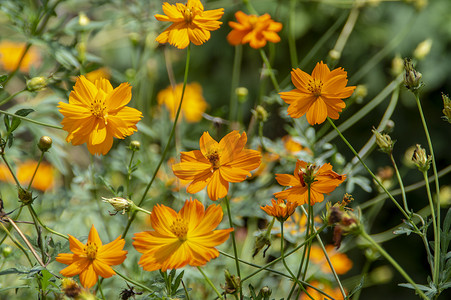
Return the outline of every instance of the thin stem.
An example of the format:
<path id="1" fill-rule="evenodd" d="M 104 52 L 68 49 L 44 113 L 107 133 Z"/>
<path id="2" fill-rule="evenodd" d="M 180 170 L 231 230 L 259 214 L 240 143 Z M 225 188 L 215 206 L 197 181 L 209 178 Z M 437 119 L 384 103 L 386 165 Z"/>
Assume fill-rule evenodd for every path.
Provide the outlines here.
<path id="1" fill-rule="evenodd" d="M 32 45 L 32 43 L 28 42 L 26 45 L 22 54 L 17 65 L 13 71 L 9 74 L 8 75 L 7 79 L 3 82 L 3 86 L 6 86 L 10 79 L 14 77 L 17 72 L 18 72 L 23 61 L 27 53 L 31 47 Z"/>
<path id="2" fill-rule="evenodd" d="M 406 219 L 410 220 L 410 217 L 399 204 L 393 197 L 390 193 L 383 185 L 380 181 L 373 173 L 363 161 L 353 147 L 342 134 L 329 117 L 327 117 L 327 119 L 332 126 L 336 131 L 338 134 L 348 147 L 359 160 L 362 165 L 376 182 L 384 191 L 398 208 L 405 217 Z"/>
<path id="3" fill-rule="evenodd" d="M 47 226 L 41 221 L 33 207 L 34 206 L 29 205 L 30 213 L 32 214 L 33 218 L 37 220 L 40 225 L 45 229 L 51 233 L 59 236 L 67 240 L 69 239 L 68 236 L 67 236 L 52 229 Z"/>
<path id="4" fill-rule="evenodd" d="M 261 47 L 260 49 L 260 53 L 263 61 L 269 74 L 271 80 L 276 91 L 277 92 L 281 91 L 280 90 L 279 85 L 275 77 L 275 75 L 272 68 L 271 69 L 271 65 L 263 49 Z"/>
<path id="5" fill-rule="evenodd" d="M 132 170 L 133 157 L 134 159 L 135 153 L 137 151 L 132 150 L 132 152 L 130 160 L 127 171 L 128 176 L 127 177 L 126 182 L 127 194 L 129 198 L 131 198 L 130 187 L 130 182 L 132 173 L 131 168 Z"/>
<path id="6" fill-rule="evenodd" d="M 294 28 L 295 28 L 296 6 L 296 0 L 290 0 L 290 8 L 289 19 L 288 23 L 289 25 L 288 31 L 289 30 L 288 38 L 289 50 L 290 54 L 291 64 L 292 67 L 296 67 L 298 65 L 298 61 L 296 45 Z"/>
<path id="7" fill-rule="evenodd" d="M 0 102 L 0 106 L 1 106 L 17 96 L 23 92 L 27 91 L 27 89 L 22 89 L 24 90 L 21 90 L 13 94 L 12 94 Z"/>
<path id="8" fill-rule="evenodd" d="M 434 240 L 434 266 L 433 279 L 434 283 L 439 281 L 439 273 L 440 253 L 439 234 L 438 232 L 439 228 L 436 219 L 434 205 L 431 193 L 429 184 L 427 180 L 427 171 L 423 171 L 423 177 L 426 183 L 427 197 L 428 195 L 429 204 L 431 212 L 431 216 L 433 224 Z"/>
<path id="9" fill-rule="evenodd" d="M 236 267 L 237 275 L 240 279 L 241 278 L 239 262 L 238 258 L 238 254 L 237 250 L 235 234 L 235 230 L 234 229 L 231 233 L 232 239 L 233 248 L 234 252 Z M 229 223 L 231 228 L 234 228 L 232 218 L 229 200 L 227 196 L 226 195 L 225 200 Z M 240 293 L 240 299 L 244 298 L 243 297 L 242 290 L 242 285 L 240 280 L 240 287 L 239 285 Z"/>
<path id="10" fill-rule="evenodd" d="M 138 206 L 134 205 L 133 209 L 139 211 L 140 211 L 149 215 L 153 214 L 149 211 Z"/>
<path id="11" fill-rule="evenodd" d="M 114 270 L 118 276 L 119 276 L 128 282 L 132 284 L 141 288 L 142 289 L 147 291 L 151 293 L 153 293 L 155 292 L 146 286 L 126 276 L 120 272 L 115 269 Z"/>
<path id="12" fill-rule="evenodd" d="M 29 119 L 29 118 L 18 115 L 1 110 L 0 109 L 0 114 L 3 114 L 18 118 L 25 121 L 35 124 L 51 128 L 58 129 L 63 129 L 61 126 L 45 123 L 33 120 L 34 119 Z"/>
<path id="13" fill-rule="evenodd" d="M 392 153 L 389 154 L 389 155 L 397 177 L 401 191 L 402 198 L 405 211 L 408 212 L 409 212 L 408 206 L 407 203 L 406 195 L 403 182 L 396 163 Z"/>
<path id="14" fill-rule="evenodd" d="M 146 197 L 147 193 L 152 185 L 161 166 L 166 156 L 170 146 L 175 133 L 176 127 L 180 114 L 184 96 L 187 82 L 189 67 L 191 49 L 190 51 L 190 45 L 188 45 L 187 51 L 187 55 L 185 69 L 184 80 L 183 84 L 181 97 L 179 105 L 177 111 L 172 129 L 167 143 L 165 147 L 160 160 L 157 166 L 151 179 L 146 187 L 141 199 L 137 206 L 141 206 L 144 201 Z M 127 224 L 122 235 L 124 239 L 127 234 L 129 229 L 136 216 L 136 212 L 134 212 L 129 219 Z"/>
<path id="15" fill-rule="evenodd" d="M 363 277 L 363 284 L 364 282 L 365 276 L 367 275 L 372 261 L 371 260 L 367 258 L 361 272 L 361 277 Z M 352 300 L 358 300 L 360 296 L 362 289 L 361 287 L 360 289 L 356 291 L 352 297 Z"/>
<path id="16" fill-rule="evenodd" d="M 363 228 L 361 228 L 360 235 L 366 240 L 375 248 L 379 251 L 382 256 L 389 261 L 396 270 L 413 286 L 416 291 L 423 299 L 428 300 L 430 299 L 425 295 L 423 291 L 419 289 L 417 285 L 404 270 L 388 253 L 365 232 Z"/>
<path id="17" fill-rule="evenodd" d="M 31 179 L 28 185 L 27 190 L 28 191 L 30 190 L 31 186 L 36 174 L 41 163 L 45 153 L 44 151 L 41 151 L 41 154 L 36 167 L 33 174 Z"/>
<path id="18" fill-rule="evenodd" d="M 237 45 L 235 48 L 235 54 L 234 58 L 232 75 L 230 95 L 229 119 L 231 123 L 231 124 L 236 120 L 236 116 L 237 104 L 238 98 L 236 92 L 236 88 L 238 87 L 240 79 L 241 64 L 242 58 L 242 45 Z"/>
<path id="19" fill-rule="evenodd" d="M 281 226 L 281 256 L 283 264 L 291 276 L 292 280 L 304 291 L 310 299 L 314 300 L 314 299 L 306 290 L 304 286 L 300 283 L 298 279 L 293 273 L 288 266 L 285 260 L 284 251 L 284 230 L 283 221 L 280 222 Z"/>
<path id="20" fill-rule="evenodd" d="M 15 182 L 18 188 L 21 189 L 21 187 L 20 183 L 17 178 L 15 174 L 12 170 L 9 164 L 6 159 L 4 154 L 1 155 L 1 156 L 7 167 Z"/>
<path id="21" fill-rule="evenodd" d="M 31 260 L 24 246 L 20 244 L 20 242 L 15 239 L 8 229 L 4 226 L 3 222 L 0 222 L 0 225 L 5 232 L 6 234 L 11 240 L 25 255 L 25 256 L 29 262 L 31 266 L 33 266 L 33 262 Z"/>
<path id="22" fill-rule="evenodd" d="M 209 278 L 203 271 L 200 267 L 197 267 L 197 268 L 203 276 L 204 278 L 207 282 L 213 289 L 217 295 L 219 299 L 224 299 L 221 294 L 217 289 Z"/>
<path id="23" fill-rule="evenodd" d="M 434 243 L 435 247 L 434 254 L 434 282 L 435 286 L 438 286 L 439 275 L 440 251 L 440 226 L 441 222 L 440 217 L 440 189 L 437 170 L 432 142 L 429 133 L 426 121 L 423 112 L 420 100 L 418 91 L 414 92 L 414 93 L 419 112 L 424 129 L 428 144 L 431 155 L 432 161 L 433 171 L 435 180 L 436 196 L 436 214 L 437 212 L 436 221 L 436 228 L 434 228 L 436 234 Z M 435 210 L 434 209 L 431 203 L 431 211 Z M 427 183 L 425 187 L 428 187 Z"/>

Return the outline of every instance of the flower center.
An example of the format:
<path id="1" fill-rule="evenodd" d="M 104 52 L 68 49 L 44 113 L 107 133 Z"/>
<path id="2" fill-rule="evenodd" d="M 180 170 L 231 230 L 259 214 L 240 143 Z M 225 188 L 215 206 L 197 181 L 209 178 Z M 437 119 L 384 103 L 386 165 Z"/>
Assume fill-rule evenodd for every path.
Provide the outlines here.
<path id="1" fill-rule="evenodd" d="M 307 85 L 307 89 L 317 97 L 321 96 L 322 86 L 323 88 L 323 83 L 322 81 L 317 79 L 313 79 L 312 81 L 311 79 Z"/>
<path id="2" fill-rule="evenodd" d="M 254 29 L 256 26 L 258 21 L 258 17 L 255 15 L 250 15 L 248 21 L 252 29 Z"/>
<path id="3" fill-rule="evenodd" d="M 174 223 L 170 226 L 170 230 L 178 237 L 180 241 L 186 241 L 187 239 L 187 235 L 188 229 L 187 225 L 182 219 L 178 217 L 177 219 L 172 222 Z"/>
<path id="4" fill-rule="evenodd" d="M 282 208 L 286 208 L 286 204 L 284 203 L 279 203 L 278 206 Z"/>
<path id="5" fill-rule="evenodd" d="M 92 261 L 95 260 L 98 248 L 96 244 L 91 242 L 88 242 L 84 250 L 88 259 Z"/>
<path id="6" fill-rule="evenodd" d="M 220 166 L 220 157 L 217 151 L 215 151 L 213 152 L 207 156 L 207 158 L 211 164 L 213 168 L 213 170 L 217 170 Z"/>
<path id="7" fill-rule="evenodd" d="M 97 118 L 104 119 L 106 125 L 107 123 L 107 119 L 108 115 L 106 112 L 105 114 L 106 106 L 103 100 L 96 98 L 92 104 L 91 105 L 90 112 L 91 110 L 92 115 L 96 116 Z"/>
<path id="8" fill-rule="evenodd" d="M 183 16 L 186 23 L 191 23 L 193 20 L 196 14 L 193 8 L 189 8 L 186 4 L 185 7 L 184 11 L 182 11 Z"/>

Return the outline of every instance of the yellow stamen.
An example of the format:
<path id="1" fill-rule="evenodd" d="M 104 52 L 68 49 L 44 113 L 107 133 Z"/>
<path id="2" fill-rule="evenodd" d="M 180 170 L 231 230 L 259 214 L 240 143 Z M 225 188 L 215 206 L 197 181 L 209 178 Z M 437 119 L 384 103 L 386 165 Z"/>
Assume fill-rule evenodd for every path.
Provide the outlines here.
<path id="1" fill-rule="evenodd" d="M 310 80 L 307 86 L 307 89 L 311 92 L 317 97 L 321 96 L 322 86 L 323 88 L 323 83 L 321 80 L 315 79 L 311 79 L 313 80 Z"/>
<path id="2" fill-rule="evenodd" d="M 98 248 L 96 244 L 91 242 L 88 242 L 84 250 L 88 259 L 92 261 L 95 260 Z"/>
<path id="3" fill-rule="evenodd" d="M 207 156 L 207 158 L 210 162 L 212 165 L 214 171 L 220 167 L 220 157 L 217 151 L 215 151 L 213 152 Z"/>
<path id="4" fill-rule="evenodd" d="M 186 223 L 180 218 L 177 218 L 177 219 L 173 221 L 173 223 L 170 227 L 170 229 L 174 235 L 176 235 L 179 239 L 181 241 L 186 241 L 187 237 L 188 228 Z"/>

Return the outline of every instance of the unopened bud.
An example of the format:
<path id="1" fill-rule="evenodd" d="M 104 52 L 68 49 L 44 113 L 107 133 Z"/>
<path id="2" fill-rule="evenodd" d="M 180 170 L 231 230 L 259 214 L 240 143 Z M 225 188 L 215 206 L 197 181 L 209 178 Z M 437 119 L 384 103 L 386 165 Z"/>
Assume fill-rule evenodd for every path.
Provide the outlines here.
<path id="1" fill-rule="evenodd" d="M 340 59 L 341 55 L 342 54 L 338 51 L 334 49 L 333 49 L 329 51 L 329 57 L 334 61 L 336 61 Z"/>
<path id="2" fill-rule="evenodd" d="M 67 297 L 71 298 L 75 298 L 79 296 L 82 290 L 75 280 L 74 280 L 71 278 L 63 278 L 61 282 L 61 287 L 63 292 Z"/>
<path id="3" fill-rule="evenodd" d="M 398 55 L 396 55 L 393 59 L 391 63 L 391 72 L 393 76 L 397 76 L 403 72 L 404 70 L 404 63 L 402 58 Z"/>
<path id="4" fill-rule="evenodd" d="M 47 152 L 52 146 L 52 138 L 51 138 L 48 136 L 42 136 L 37 144 L 39 149 L 43 152 Z"/>
<path id="5" fill-rule="evenodd" d="M 361 103 L 363 99 L 367 96 L 368 92 L 368 90 L 366 86 L 361 84 L 362 85 L 357 85 L 357 86 L 352 96 L 355 98 L 357 103 Z"/>
<path id="6" fill-rule="evenodd" d="M 129 150 L 135 151 L 139 151 L 140 149 L 140 142 L 136 140 L 133 140 L 130 144 L 129 148 L 131 149 Z"/>
<path id="7" fill-rule="evenodd" d="M 432 160 L 431 155 L 427 156 L 426 153 L 425 149 L 420 146 L 422 145 L 417 144 L 412 156 L 412 160 L 421 172 L 426 172 L 429 168 Z"/>
<path id="8" fill-rule="evenodd" d="M 451 123 L 451 101 L 448 95 L 442 94 L 442 96 L 444 107 L 443 112 L 444 116 L 442 118 Z"/>
<path id="9" fill-rule="evenodd" d="M 415 50 L 414 49 L 413 55 L 417 60 L 421 60 L 425 58 L 429 53 L 431 49 L 432 43 L 432 39 L 428 38 L 419 44 L 418 45 Z"/>
<path id="10" fill-rule="evenodd" d="M 266 121 L 268 117 L 268 113 L 264 108 L 263 106 L 259 105 L 255 108 L 256 109 L 252 111 L 257 120 L 261 122 L 265 122 Z"/>
<path id="11" fill-rule="evenodd" d="M 237 88 L 236 88 L 235 92 L 238 98 L 238 101 L 242 103 L 246 102 L 247 100 L 248 93 L 248 89 L 244 87 L 239 87 Z"/>
<path id="12" fill-rule="evenodd" d="M 121 212 L 121 214 L 125 214 L 126 211 L 130 211 L 130 208 L 134 205 L 132 201 L 120 197 L 108 198 L 102 197 L 102 201 L 107 203 L 111 204 L 116 212 L 114 213 L 110 213 L 110 215 L 114 215 L 118 213 L 119 212 Z"/>
<path id="13" fill-rule="evenodd" d="M 409 59 L 404 59 L 404 71 L 405 69 L 404 78 L 404 82 L 406 87 L 412 91 L 415 91 L 419 89 L 422 85 L 421 78 L 422 78 L 422 74 L 414 69 L 412 61 Z"/>
<path id="14" fill-rule="evenodd" d="M 373 127 L 372 131 L 375 136 L 376 140 L 376 142 L 382 152 L 389 154 L 391 153 L 393 148 L 394 142 L 388 134 L 382 134 L 376 130 L 377 129 Z"/>
<path id="15" fill-rule="evenodd" d="M 261 288 L 260 292 L 263 297 L 268 297 L 272 294 L 272 290 L 267 286 L 265 286 Z"/>
<path id="16" fill-rule="evenodd" d="M 79 14 L 79 18 L 78 22 L 80 26 L 87 26 L 90 22 L 90 20 L 84 12 L 80 12 Z"/>
<path id="17" fill-rule="evenodd" d="M 47 78 L 40 76 L 38 77 L 34 77 L 28 80 L 27 80 L 26 84 L 27 86 L 27 90 L 31 92 L 39 91 L 43 89 L 47 86 Z"/>
<path id="18" fill-rule="evenodd" d="M 31 204 L 33 201 L 32 192 L 30 191 L 24 190 L 23 188 L 19 187 L 18 190 L 18 195 L 19 201 L 23 203 L 25 205 Z"/>
<path id="19" fill-rule="evenodd" d="M 3 248 L 2 251 L 2 256 L 5 258 L 9 256 L 12 252 L 12 248 L 9 246 L 7 246 Z"/>

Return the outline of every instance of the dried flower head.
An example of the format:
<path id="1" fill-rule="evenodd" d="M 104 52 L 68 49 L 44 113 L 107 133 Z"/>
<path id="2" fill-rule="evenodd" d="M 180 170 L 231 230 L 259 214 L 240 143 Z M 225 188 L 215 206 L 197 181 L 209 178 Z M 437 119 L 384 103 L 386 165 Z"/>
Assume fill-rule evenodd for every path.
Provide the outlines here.
<path id="1" fill-rule="evenodd" d="M 412 160 L 421 172 L 426 172 L 429 168 L 432 161 L 432 157 L 430 155 L 426 155 L 426 150 L 423 148 L 418 144 L 416 144 L 416 146 L 412 156 Z"/>
<path id="2" fill-rule="evenodd" d="M 267 13 L 261 16 L 251 15 L 246 15 L 243 11 L 239 11 L 234 14 L 238 22 L 229 21 L 229 25 L 233 30 L 228 34 L 227 39 L 230 44 L 235 45 L 250 43 L 249 44 L 252 48 L 257 49 L 265 46 L 267 42 L 278 43 L 281 39 L 277 33 L 282 29 L 282 23 L 276 22 L 272 20 L 270 15 Z"/>
<path id="3" fill-rule="evenodd" d="M 442 118 L 451 123 L 451 101 L 448 95 L 446 95 L 442 93 L 442 97 L 444 106 L 443 112 L 444 116 Z"/>
<path id="4" fill-rule="evenodd" d="M 288 114 L 293 118 L 298 118 L 306 114 L 308 123 L 312 125 L 323 123 L 328 116 L 332 119 L 339 119 L 339 114 L 346 105 L 342 100 L 351 96 L 356 86 L 347 86 L 347 73 L 341 67 L 330 71 L 327 65 L 320 61 L 316 66 L 310 75 L 299 69 L 294 69 L 291 73 L 291 79 L 296 88 L 288 92 L 283 92 L 279 93 L 282 99 L 289 105 L 288 110 Z"/>
<path id="5" fill-rule="evenodd" d="M 223 16 L 223 8 L 212 10 L 205 10 L 200 0 L 188 0 L 186 4 L 177 3 L 174 5 L 165 2 L 162 7 L 165 15 L 158 14 L 154 16 L 158 21 L 169 22 L 173 23 L 156 38 L 157 43 L 168 43 L 180 49 L 186 48 L 189 44 L 191 42 L 196 45 L 200 45 L 210 39 L 210 32 L 218 29 L 223 22 L 217 21 Z"/>
<path id="6" fill-rule="evenodd" d="M 407 88 L 413 92 L 419 89 L 422 85 L 421 78 L 422 78 L 422 74 L 414 69 L 413 62 L 409 59 L 405 58 L 404 61 L 404 72 L 405 70 L 404 77 L 404 83 Z"/>
<path id="7" fill-rule="evenodd" d="M 383 133 L 380 133 L 374 126 L 372 130 L 372 131 L 375 136 L 376 140 L 376 144 L 379 146 L 379 150 L 385 153 L 390 154 L 392 153 L 393 148 L 395 141 L 392 141 L 391 137 L 387 134 Z"/>

